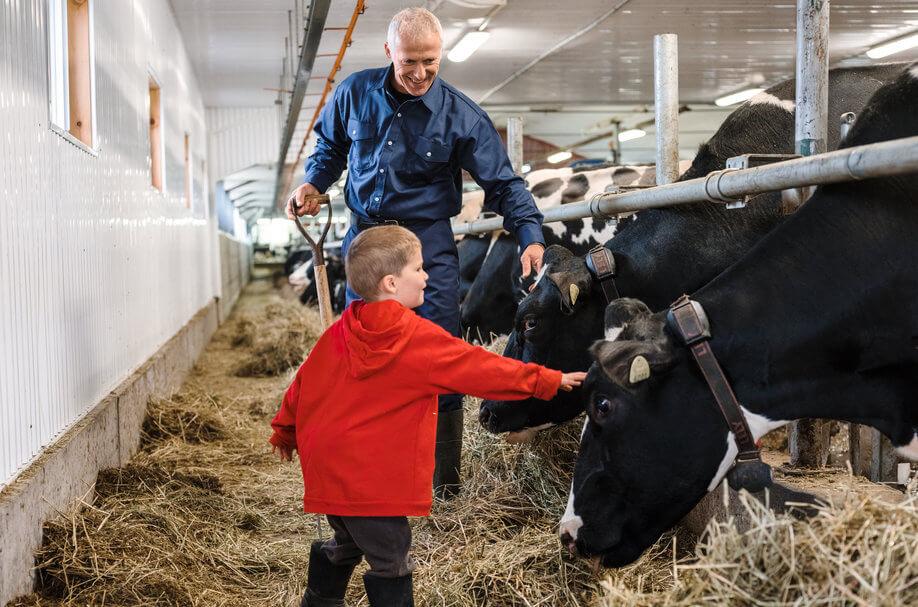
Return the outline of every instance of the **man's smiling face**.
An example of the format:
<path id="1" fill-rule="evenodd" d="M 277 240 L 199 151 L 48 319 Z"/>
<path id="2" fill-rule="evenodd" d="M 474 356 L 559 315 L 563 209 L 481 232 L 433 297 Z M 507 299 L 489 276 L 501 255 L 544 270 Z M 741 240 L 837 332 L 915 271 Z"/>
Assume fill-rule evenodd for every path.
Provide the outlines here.
<path id="1" fill-rule="evenodd" d="M 394 88 L 401 93 L 416 96 L 422 96 L 429 90 L 435 79 L 439 70 L 442 51 L 442 42 L 440 36 L 435 33 L 427 33 L 412 37 L 396 36 L 393 45 L 385 44 L 386 55 L 393 63 Z"/>

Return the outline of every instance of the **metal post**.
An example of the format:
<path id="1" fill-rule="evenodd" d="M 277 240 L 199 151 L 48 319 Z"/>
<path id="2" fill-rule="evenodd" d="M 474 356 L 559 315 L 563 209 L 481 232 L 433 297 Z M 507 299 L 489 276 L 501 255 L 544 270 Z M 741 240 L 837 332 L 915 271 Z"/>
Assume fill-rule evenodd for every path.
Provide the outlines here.
<path id="1" fill-rule="evenodd" d="M 510 116 L 507 120 L 507 128 L 506 132 L 508 156 L 514 173 L 518 175 L 522 174 L 523 156 L 523 118 L 520 116 Z"/>
<path id="2" fill-rule="evenodd" d="M 613 131 L 609 144 L 610 155 L 613 165 L 621 165 L 621 146 L 618 138 L 621 131 L 621 122 L 617 120 L 612 121 Z"/>
<path id="3" fill-rule="evenodd" d="M 678 133 L 678 38 L 676 34 L 661 34 L 654 36 L 654 74 L 656 141 L 656 184 L 662 185 L 674 182 L 678 178 L 679 158 Z"/>
<path id="4" fill-rule="evenodd" d="M 809 156 L 827 151 L 828 107 L 828 45 L 830 0 L 797 0 L 795 133 L 795 151 L 802 156 Z M 823 467 L 827 461 L 830 436 L 828 422 L 820 422 L 813 420 L 800 420 L 791 424 L 789 431 L 790 465 L 815 468 Z M 796 207 L 803 204 L 812 194 L 816 188 L 797 188 L 795 197 L 785 196 L 785 201 Z"/>

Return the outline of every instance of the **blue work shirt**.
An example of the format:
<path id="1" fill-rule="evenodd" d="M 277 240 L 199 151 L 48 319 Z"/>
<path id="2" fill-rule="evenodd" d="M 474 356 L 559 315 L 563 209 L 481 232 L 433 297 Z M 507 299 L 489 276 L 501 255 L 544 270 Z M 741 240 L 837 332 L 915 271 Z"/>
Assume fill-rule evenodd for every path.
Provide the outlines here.
<path id="1" fill-rule="evenodd" d="M 314 128 L 317 137 L 315 151 L 307 160 L 305 180 L 323 193 L 336 181 L 347 165 L 346 202 L 351 211 L 361 218 L 412 220 L 446 220 L 458 213 L 461 207 L 461 170 L 465 169 L 485 191 L 484 207 L 503 216 L 505 228 L 515 236 L 522 249 L 533 243 L 544 243 L 541 227 L 542 217 L 522 178 L 514 174 L 498 133 L 486 113 L 467 97 L 437 76 L 425 95 L 400 103 L 386 85 L 392 74 L 392 65 L 387 68 L 368 69 L 352 74 L 336 88 L 332 101 L 324 107 Z"/>

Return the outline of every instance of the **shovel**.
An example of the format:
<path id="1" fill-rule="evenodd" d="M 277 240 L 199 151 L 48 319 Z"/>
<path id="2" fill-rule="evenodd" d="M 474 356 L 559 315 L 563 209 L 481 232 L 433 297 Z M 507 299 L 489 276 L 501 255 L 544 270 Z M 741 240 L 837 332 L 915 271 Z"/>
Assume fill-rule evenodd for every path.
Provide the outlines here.
<path id="1" fill-rule="evenodd" d="M 313 262 L 320 316 L 324 329 L 330 328 L 333 320 L 330 291 L 326 271 L 323 247 L 325 239 L 332 222 L 332 208 L 330 204 L 330 197 L 326 194 L 305 196 L 304 202 L 318 202 L 318 204 L 327 206 L 327 220 L 318 242 L 311 237 L 300 221 L 298 216 L 294 213 L 294 221 L 299 231 L 308 242 L 313 252 Z"/>

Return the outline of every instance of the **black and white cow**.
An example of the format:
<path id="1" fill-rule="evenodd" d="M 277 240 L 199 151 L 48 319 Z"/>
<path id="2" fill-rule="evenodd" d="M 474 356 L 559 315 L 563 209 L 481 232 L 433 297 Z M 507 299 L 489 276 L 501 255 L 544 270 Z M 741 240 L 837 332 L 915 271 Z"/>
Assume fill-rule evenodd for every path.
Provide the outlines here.
<path id="1" fill-rule="evenodd" d="M 344 311 L 346 300 L 346 280 L 344 262 L 340 254 L 340 248 L 328 248 L 325 252 L 326 273 L 330 290 L 332 310 L 339 315 Z M 314 260 L 310 258 L 306 263 L 302 264 L 288 277 L 288 281 L 304 305 L 317 305 L 317 289 L 315 281 Z"/>
<path id="2" fill-rule="evenodd" d="M 509 235 L 499 231 L 491 236 L 488 251 L 475 279 L 470 286 L 461 306 L 461 323 L 465 332 L 485 340 L 491 334 L 506 334 L 512 329 L 514 312 L 518 303 L 525 295 L 531 282 L 520 282 L 521 268 L 516 241 Z M 525 181 L 539 209 L 543 211 L 560 205 L 587 199 L 604 192 L 611 186 L 634 187 L 653 185 L 656 176 L 653 166 L 607 166 L 598 168 L 575 169 L 567 168 L 538 170 L 527 175 Z M 558 244 L 583 254 L 594 246 L 611 238 L 618 227 L 616 223 L 599 219 L 590 218 L 547 224 L 542 229 L 547 245 Z"/>
<path id="3" fill-rule="evenodd" d="M 312 250 L 307 248 L 308 249 L 301 249 L 293 250 L 289 253 L 287 258 L 284 263 L 284 275 L 289 277 L 298 267 L 312 259 Z"/>
<path id="4" fill-rule="evenodd" d="M 700 287 L 736 260 L 785 218 L 779 194 L 764 194 L 754 198 L 745 209 L 731 210 L 709 203 L 643 211 L 633 216 L 605 246 L 613 252 L 617 267 L 616 285 L 620 295 L 640 298 L 653 309 L 661 309 L 681 294 Z M 603 335 L 603 312 L 607 303 L 582 258 L 556 247 L 545 252 L 545 262 L 550 268 L 531 294 L 520 302 L 504 355 L 566 371 L 586 370 L 590 363 L 588 346 Z M 694 179 L 724 167 L 727 158 L 746 153 L 791 154 L 794 150 L 794 80 L 773 86 L 734 110 L 708 142 L 702 145 L 692 164 L 679 180 Z M 574 418 L 582 411 L 582 403 L 575 393 L 561 392 L 550 402 L 533 399 L 523 402 L 483 401 L 480 411 L 480 423 L 491 432 L 514 432 L 529 428 L 540 428 Z M 905 64 L 892 64 L 873 67 L 834 69 L 829 74 L 829 110 L 831 117 L 862 109 L 873 93 L 885 82 L 893 80 Z M 835 149 L 839 141 L 838 129 L 829 130 L 828 149 Z M 577 302 L 571 302 L 570 285 L 578 285 Z"/>
<path id="5" fill-rule="evenodd" d="M 822 186 L 801 209 L 727 270 L 691 296 L 706 312 L 712 336 L 709 344 L 730 381 L 755 439 L 795 418 L 825 418 L 872 425 L 888 437 L 901 456 L 918 461 L 918 174 Z M 595 361 L 583 388 L 588 416 L 575 469 L 570 505 L 561 526 L 562 540 L 580 554 L 600 559 L 605 567 L 629 564 L 721 481 L 733 465 L 737 446 L 691 356 L 666 323 L 666 311 L 654 314 L 641 301 L 624 299 L 611 303 L 606 313 L 606 337 L 591 348 Z M 862 112 L 844 145 L 860 145 L 918 135 L 918 67 L 917 63 L 894 82 L 880 89 Z M 650 377 L 633 383 L 628 369 L 638 355 L 649 361 Z"/>

